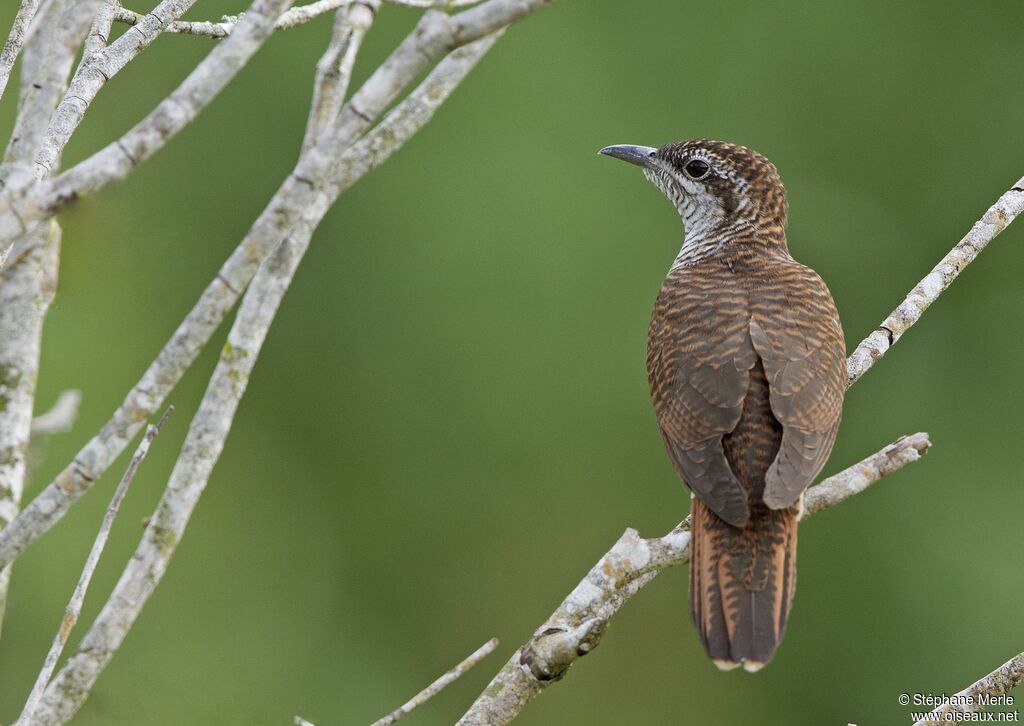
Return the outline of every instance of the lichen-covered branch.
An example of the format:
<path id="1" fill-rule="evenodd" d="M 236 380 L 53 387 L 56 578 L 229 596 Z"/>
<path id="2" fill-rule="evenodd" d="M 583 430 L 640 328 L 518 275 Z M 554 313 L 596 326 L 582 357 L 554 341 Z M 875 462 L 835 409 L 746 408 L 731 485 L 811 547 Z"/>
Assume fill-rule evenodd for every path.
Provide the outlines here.
<path id="1" fill-rule="evenodd" d="M 318 63 L 312 101 L 302 148 L 305 152 L 324 136 L 337 117 L 347 93 L 356 56 L 380 6 L 380 0 L 359 0 L 337 11 L 330 44 Z"/>
<path id="2" fill-rule="evenodd" d="M 292 8 L 281 15 L 274 26 L 280 30 L 292 28 L 308 22 L 323 14 L 350 6 L 363 4 L 363 0 L 319 0 L 309 4 Z M 243 15 L 223 17 L 220 21 L 174 21 L 165 28 L 166 32 L 218 38 L 227 37 Z M 437 9 L 448 10 L 480 3 L 482 0 L 384 0 L 389 4 L 425 9 Z M 134 25 L 142 21 L 145 15 L 118 6 L 113 17 L 117 22 Z M 379 6 L 381 0 L 374 0 Z"/>
<path id="3" fill-rule="evenodd" d="M 15 62 L 25 42 L 28 29 L 37 11 L 39 4 L 39 0 L 22 0 L 6 42 L 0 54 L 0 98 L 2 98 Z"/>
<path id="4" fill-rule="evenodd" d="M 249 283 L 261 261 L 267 257 L 299 221 L 317 205 L 327 205 L 331 199 L 398 148 L 400 143 L 387 137 L 394 130 L 410 135 L 415 127 L 405 122 L 413 110 L 422 117 L 431 104 L 412 102 L 398 115 L 381 132 L 367 135 L 364 145 L 349 149 L 358 134 L 372 122 L 354 112 L 342 126 L 345 106 L 331 131 L 300 157 L 299 162 L 162 350 L 107 423 L 49 485 L 0 533 L 0 566 L 10 563 L 68 511 L 140 430 L 143 421 L 151 417 L 184 374 Z M 407 38 L 383 65 L 391 69 L 384 77 L 374 73 L 360 92 L 370 107 L 382 110 L 402 91 L 396 80 L 406 83 L 418 74 L 427 60 Z M 475 27 L 490 27 L 498 16 L 510 22 L 549 4 L 552 0 L 491 0 L 467 12 L 486 12 L 487 22 L 476 22 Z M 434 13 L 445 19 L 449 42 L 455 43 L 455 28 L 447 23 L 468 14 L 464 12 L 452 18 Z M 422 21 L 410 36 L 416 36 L 422 29 Z M 461 38 L 472 37 L 462 32 Z"/>
<path id="5" fill-rule="evenodd" d="M 450 9 L 472 5 L 479 4 L 482 0 L 386 0 L 390 4 L 416 8 L 431 9 Z"/>
<path id="6" fill-rule="evenodd" d="M 261 268 L 243 299 L 234 324 L 198 410 L 194 417 L 162 498 L 148 523 L 135 553 L 126 566 L 113 592 L 82 641 L 77 651 L 52 681 L 37 711 L 37 723 L 58 724 L 68 720 L 85 700 L 97 679 L 116 652 L 167 568 L 222 450 L 252 369 L 275 313 L 301 257 L 294 246 L 284 244 Z"/>
<path id="7" fill-rule="evenodd" d="M 554 0 L 491 0 L 454 16 L 435 11 L 426 11 L 414 30 L 376 70 L 349 102 L 341 110 L 336 127 L 303 156 L 291 182 L 303 184 L 321 177 L 326 166 L 337 160 L 339 154 L 353 142 L 414 78 L 449 51 L 484 37 L 549 4 Z M 214 55 L 237 37 L 253 11 L 249 10 L 225 42 L 217 47 L 175 92 L 143 121 L 123 137 L 66 172 L 33 196 L 34 208 L 55 210 L 78 195 L 93 192 L 124 177 L 137 165 L 157 151 L 205 105 L 238 69 L 232 65 L 244 61 L 232 54 L 213 62 Z M 257 0 L 257 4 L 273 2 L 280 4 L 281 0 Z"/>
<path id="8" fill-rule="evenodd" d="M 665 569 L 688 561 L 690 538 L 688 518 L 664 537 L 643 540 L 634 529 L 628 529 L 609 551 L 598 562 L 526 644 L 517 650 L 459 722 L 457 726 L 498 726 L 509 723 L 534 698 L 551 683 L 560 679 L 576 660 L 596 648 L 609 622 L 625 602 Z M 927 434 L 918 433 L 899 440 L 809 490 L 805 502 L 805 518 L 845 500 L 887 475 L 919 459 L 930 445 Z"/>
<path id="9" fill-rule="evenodd" d="M 804 501 L 804 518 L 826 509 L 833 506 L 856 494 L 860 493 L 882 478 L 916 461 L 927 451 L 931 444 L 927 433 L 915 433 L 901 438 L 872 456 L 824 480 L 822 484 L 808 489 Z"/>
<path id="10" fill-rule="evenodd" d="M 248 278 L 235 287 L 222 272 L 204 292 L 192 313 L 180 327 L 112 418 L 50 485 L 44 489 L 21 515 L 0 532 L 0 567 L 10 562 L 39 535 L 60 518 L 70 505 L 100 476 L 159 407 L 166 396 L 191 364 L 203 345 L 236 301 Z M 289 0 L 257 0 L 245 19 L 248 25 L 215 49 L 238 59 L 231 47 L 242 45 L 241 55 L 248 57 L 266 36 L 278 11 Z M 254 271 L 261 258 L 249 261 Z M 239 253 L 244 257 L 249 251 Z"/>
<path id="11" fill-rule="evenodd" d="M 916 323 L 924 312 L 993 239 L 1011 223 L 1024 209 L 1024 178 L 1021 178 L 989 208 L 983 216 L 934 268 L 914 287 L 904 300 L 854 351 L 848 360 L 848 385 L 854 383 L 879 359 L 891 348 L 910 327 Z"/>
<path id="12" fill-rule="evenodd" d="M 317 0 L 316 2 L 288 9 L 276 19 L 274 29 L 289 29 L 308 22 L 322 15 L 350 4 L 354 0 Z M 162 31 L 166 32 L 220 38 L 228 37 L 244 16 L 244 13 L 237 16 L 226 16 L 219 22 L 203 21 L 184 21 L 176 20 L 168 24 Z M 114 21 L 134 26 L 143 22 L 147 16 L 119 6 L 114 10 Z"/>
<path id="13" fill-rule="evenodd" d="M 0 278 L 0 529 L 16 518 L 19 509 L 27 470 L 27 457 L 33 417 L 33 409 L 40 356 L 44 318 L 55 294 L 61 233 L 59 225 L 53 221 L 50 226 L 33 236 L 32 244 L 18 262 L 3 272 Z M 10 574 L 10 566 L 0 568 L 0 624 L 5 610 Z"/>
<path id="14" fill-rule="evenodd" d="M 35 177 L 29 168 L 29 163 L 42 142 L 51 116 L 68 87 L 68 80 L 74 61 L 86 38 L 101 0 L 51 0 L 43 9 L 32 28 L 39 26 L 27 43 L 22 61 L 22 89 L 14 126 L 4 156 L 2 174 L 6 187 L 22 187 Z M 23 232 L 26 220 L 21 218 Z M 6 238 L 1 244 L 11 241 Z"/>
<path id="15" fill-rule="evenodd" d="M 948 702 L 935 709 L 923 719 L 917 721 L 913 726 L 933 726 L 937 724 L 957 723 L 972 720 L 967 718 L 957 718 L 951 714 L 965 714 L 983 711 L 987 706 L 1000 705 L 1000 699 L 1012 689 L 1024 682 L 1024 653 L 1020 653 L 995 670 L 966 688 L 950 697 Z"/>
<path id="16" fill-rule="evenodd" d="M 55 293 L 58 273 L 61 229 L 52 219 L 49 224 L 37 226 L 17 239 L 7 263 L 0 273 L 0 528 L 14 519 L 19 509 L 27 470 L 26 462 L 39 366 L 44 318 Z M 22 64 L 22 86 L 31 89 L 20 94 L 14 134 L 23 133 L 22 143 L 9 143 L 2 172 L 6 177 L 16 181 L 13 170 L 25 168 L 39 132 L 32 124 L 49 117 L 66 85 L 73 61 L 91 21 L 92 0 L 84 1 L 70 7 L 62 0 L 53 0 L 40 16 L 39 21 L 51 23 L 27 39 Z M 4 616 L 11 568 L 0 564 L 0 621 Z"/>
<path id="17" fill-rule="evenodd" d="M 245 294 L 217 366 L 209 382 L 163 496 L 144 533 L 143 538 L 110 597 L 76 652 L 50 684 L 36 713 L 40 723 L 59 723 L 70 717 L 84 701 L 95 682 L 120 645 L 165 572 L 224 445 L 236 411 L 266 335 L 315 228 L 329 208 L 331 199 L 322 193 L 307 207 L 275 252 L 263 262 Z M 389 138 L 388 154 L 398 149 L 415 129 L 423 125 L 497 39 L 496 33 L 451 52 L 408 97 L 391 112 L 374 131 L 345 153 L 354 156 L 372 156 L 377 164 L 381 159 L 381 143 L 372 143 L 379 135 Z"/>
<path id="18" fill-rule="evenodd" d="M 451 52 L 408 97 L 386 115 L 377 127 L 344 152 L 332 170 L 323 190 L 327 198 L 332 201 L 367 173 L 384 162 L 430 120 L 437 109 L 503 33 L 503 28 L 490 35 Z"/>
<path id="19" fill-rule="evenodd" d="M 109 504 L 80 576 L 39 674 L 22 712 L 15 726 L 30 726 L 36 722 L 34 718 L 36 709 L 72 630 L 78 620 L 87 590 L 104 549 L 121 504 L 140 464 L 147 454 L 151 444 L 173 412 L 173 407 L 169 407 L 159 422 L 149 427 L 139 444 Z"/>
<path id="20" fill-rule="evenodd" d="M 389 714 L 374 722 L 371 726 L 389 726 L 410 713 L 416 708 L 430 699 L 459 678 L 496 649 L 499 640 L 492 638 L 457 665 L 432 683 L 410 700 Z"/>
<path id="21" fill-rule="evenodd" d="M 189 9 L 196 0 L 163 0 L 134 27 L 108 46 L 99 46 L 99 36 L 105 34 L 104 27 L 109 28 L 109 22 L 117 7 L 113 0 L 103 0 L 100 21 L 93 26 L 87 39 L 90 49 L 85 55 L 66 93 L 54 112 L 39 150 L 35 157 L 37 180 L 48 176 L 55 162 L 77 128 L 89 106 L 104 85 L 152 43 L 165 27 Z"/>
<path id="22" fill-rule="evenodd" d="M 83 63 L 94 54 L 104 49 L 108 42 L 113 23 L 114 10 L 119 6 L 117 0 L 105 0 L 101 5 L 94 19 L 87 36 L 84 45 L 82 59 L 76 71 L 76 75 L 81 72 Z"/>
<path id="23" fill-rule="evenodd" d="M 78 195 L 95 191 L 107 184 L 124 178 L 135 167 L 160 149 L 206 107 L 249 60 L 273 31 L 276 19 L 292 0 L 255 0 L 228 39 L 217 45 L 171 94 L 157 105 L 153 111 L 122 137 L 58 177 L 39 192 L 38 205 L 52 212 Z M 164 0 L 162 4 L 177 9 L 181 6 L 187 7 L 195 0 Z M 120 54 L 107 58 L 116 68 Z M 95 72 L 98 78 L 102 78 L 105 69 L 97 66 Z M 156 34 L 166 23 L 155 24 L 151 31 Z M 116 47 L 127 34 L 109 47 Z M 172 13 L 168 13 L 165 21 L 170 22 Z M 142 22 L 130 30 L 143 27 Z"/>

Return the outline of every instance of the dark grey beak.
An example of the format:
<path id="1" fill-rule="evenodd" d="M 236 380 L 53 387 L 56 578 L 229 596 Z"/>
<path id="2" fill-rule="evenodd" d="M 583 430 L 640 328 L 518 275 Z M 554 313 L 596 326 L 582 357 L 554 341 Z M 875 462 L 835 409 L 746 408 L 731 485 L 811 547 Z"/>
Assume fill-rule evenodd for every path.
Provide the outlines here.
<path id="1" fill-rule="evenodd" d="M 613 157 L 641 167 L 649 167 L 653 162 L 657 149 L 645 146 L 629 145 L 613 145 L 602 148 L 598 153 Z"/>

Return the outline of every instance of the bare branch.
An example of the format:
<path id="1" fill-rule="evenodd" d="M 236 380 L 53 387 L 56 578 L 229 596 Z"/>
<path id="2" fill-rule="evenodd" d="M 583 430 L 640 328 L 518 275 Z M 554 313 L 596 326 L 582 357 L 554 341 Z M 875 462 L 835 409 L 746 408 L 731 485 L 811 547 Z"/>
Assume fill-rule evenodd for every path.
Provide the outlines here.
<path id="1" fill-rule="evenodd" d="M 61 229 L 52 219 L 49 224 L 36 225 L 17 234 L 10 248 L 1 242 L 8 265 L 0 273 L 0 449 L 0 526 L 6 526 L 19 511 L 24 484 L 44 319 L 55 292 L 57 282 Z M 66 0 L 53 0 L 38 15 L 33 26 L 44 25 L 39 31 L 26 37 L 21 67 L 22 87 L 14 129 L 0 173 L 7 184 L 20 185 L 29 177 L 26 167 L 47 119 L 65 88 L 74 58 L 91 22 L 98 0 L 84 0 L 70 5 Z M 4 614 L 11 569 L 0 564 L 0 620 Z"/>
<path id="2" fill-rule="evenodd" d="M 28 42 L 22 64 L 22 94 L 14 129 L 5 152 L 3 176 L 7 185 L 22 185 L 33 176 L 25 168 L 42 142 L 52 113 L 67 88 L 68 78 L 75 58 L 82 45 L 102 0 L 53 0 L 43 10 L 32 26 L 40 28 Z"/>
<path id="3" fill-rule="evenodd" d="M 371 170 L 378 167 L 430 120 L 436 110 L 503 33 L 503 29 L 470 44 L 457 49 L 449 54 L 408 97 L 386 115 L 377 127 L 344 152 L 332 172 L 324 193 L 332 201 Z"/>
<path id="4" fill-rule="evenodd" d="M 302 147 L 305 152 L 318 140 L 324 136 L 327 129 L 336 119 L 347 93 L 355 58 L 380 6 L 380 0 L 362 0 L 338 11 L 328 48 L 318 62 L 313 97 Z"/>
<path id="5" fill-rule="evenodd" d="M 450 44 L 456 47 L 495 32 L 553 3 L 555 0 L 488 0 L 490 1 L 472 8 L 451 17 L 454 22 L 454 32 Z"/>
<path id="6" fill-rule="evenodd" d="M 884 449 L 859 463 L 840 472 L 825 480 L 819 485 L 807 490 L 804 503 L 804 518 L 835 505 L 856 494 L 860 493 L 882 478 L 921 458 L 931 445 L 927 433 L 917 433 L 900 438 Z"/>
<path id="7" fill-rule="evenodd" d="M 316 179 L 323 175 L 322 165 L 330 163 L 362 133 L 412 79 L 451 49 L 475 41 L 549 4 L 554 0 L 491 0 L 455 16 L 428 10 L 412 32 L 371 76 L 350 102 L 343 107 L 335 130 L 320 142 L 322 148 L 316 153 L 305 154 L 296 172 L 301 179 Z M 37 207 L 55 209 L 77 195 L 93 192 L 126 176 L 135 166 L 158 150 L 211 99 L 234 73 L 241 58 L 213 60 L 217 51 L 228 47 L 226 42 L 217 47 L 175 92 L 142 122 L 120 139 L 60 176 L 42 190 L 36 201 Z M 241 23 L 228 39 L 237 37 L 241 29 Z M 278 2 L 282 0 L 257 0 L 258 3 Z M 248 12 L 241 22 L 248 21 Z"/>
<path id="8" fill-rule="evenodd" d="M 335 10 L 345 4 L 353 3 L 353 0 L 319 0 L 309 4 L 289 9 L 279 17 L 275 25 L 275 29 L 286 30 L 306 23 L 322 15 Z"/>
<path id="9" fill-rule="evenodd" d="M 0 55 L 0 98 L 2 98 L 15 62 L 26 39 L 27 32 L 39 6 L 39 0 L 22 0 L 7 40 Z"/>
<path id="10" fill-rule="evenodd" d="M 120 7 L 117 0 L 104 0 L 93 22 L 85 41 L 82 62 L 104 48 L 108 42 L 116 8 Z M 80 62 L 76 75 L 82 71 L 82 66 Z"/>
<path id="11" fill-rule="evenodd" d="M 47 689 L 37 715 L 42 715 L 42 723 L 60 722 L 70 717 L 83 701 L 100 673 L 115 653 L 166 570 L 222 450 L 239 403 L 274 316 L 315 229 L 329 207 L 329 201 L 322 193 L 314 203 L 303 207 L 301 217 L 293 223 L 290 233 L 270 258 L 262 263 L 243 299 L 219 361 L 207 387 L 165 491 L 133 558 L 129 561 L 115 589 L 79 647 Z M 411 117 L 421 126 L 497 39 L 496 33 L 450 53 L 410 96 L 395 108 L 376 130 L 345 153 L 355 156 L 374 156 L 378 161 L 398 148 L 418 126 L 409 121 Z M 385 135 L 394 140 L 382 145 L 376 137 Z"/>
<path id="12" fill-rule="evenodd" d="M 1024 653 L 1020 653 L 986 676 L 949 698 L 949 702 L 935 709 L 923 719 L 917 721 L 913 726 L 930 726 L 941 723 L 949 723 L 970 720 L 951 718 L 950 714 L 964 714 L 982 711 L 987 705 L 998 705 L 1001 697 L 1017 686 L 1024 682 Z"/>
<path id="13" fill-rule="evenodd" d="M 77 194 L 93 191 L 108 183 L 124 178 L 132 169 L 161 148 L 208 105 L 247 62 L 273 31 L 274 20 L 292 0 L 255 0 L 228 40 L 216 46 L 179 86 L 146 117 L 125 135 L 54 180 L 56 198 L 49 197 L 45 204 L 49 206 L 68 201 Z M 90 89 L 108 72 L 107 63 L 113 68 L 122 67 L 126 53 L 111 53 L 104 57 L 104 68 L 98 60 L 95 70 L 96 77 L 87 81 Z M 187 7 L 195 0 L 165 0 L 161 5 L 169 5 L 176 11 L 182 6 Z M 85 109 L 81 107 L 76 115 L 71 109 L 67 115 L 76 125 Z M 47 159 L 42 154 L 37 162 L 45 166 Z M 148 29 L 157 34 L 164 24 Z M 64 130 L 56 129 L 57 136 L 64 139 Z M 109 48 L 112 52 L 125 35 Z"/>
<path id="14" fill-rule="evenodd" d="M 460 663 L 436 680 L 406 703 L 391 713 L 375 722 L 370 726 L 389 726 L 405 716 L 424 703 L 455 681 L 484 658 L 495 650 L 498 645 L 498 639 L 492 638 Z"/>
<path id="15" fill-rule="evenodd" d="M 312 234 L 313 226 L 306 225 L 295 231 L 261 267 L 244 297 L 222 353 L 190 428 L 162 498 L 150 520 L 135 553 L 124 570 L 113 592 L 77 650 L 50 685 L 41 706 L 42 723 L 61 723 L 69 719 L 80 706 L 102 671 L 114 655 L 165 572 L 222 450 L 252 369 L 274 316 Z"/>
<path id="16" fill-rule="evenodd" d="M 71 598 L 65 610 L 61 624 L 48 652 L 43 665 L 16 726 L 28 726 L 33 723 L 36 709 L 53 672 L 65 644 L 80 615 L 86 592 L 107 541 L 118 511 L 138 468 L 148 451 L 152 442 L 160 432 L 174 409 L 171 405 L 155 426 L 149 426 L 138 446 L 110 502 Z"/>
<path id="17" fill-rule="evenodd" d="M 299 220 L 329 204 L 330 198 L 320 187 L 330 181 L 329 195 L 337 195 L 398 148 L 385 134 L 399 131 L 410 136 L 416 125 L 405 122 L 413 113 L 420 118 L 428 119 L 432 101 L 428 98 L 395 107 L 392 123 L 366 136 L 365 142 L 344 153 L 356 135 L 370 123 L 353 114 L 343 128 L 340 124 L 304 154 L 268 205 L 142 377 L 110 419 L 62 472 L 0 534 L 0 567 L 11 562 L 62 517 L 121 452 L 146 418 L 150 417 L 181 378 L 251 280 L 261 261 L 275 249 Z M 408 37 L 390 57 L 401 56 L 405 61 L 392 61 L 391 69 L 401 64 L 402 72 L 389 73 L 390 82 L 382 82 L 379 69 L 362 88 L 373 84 L 363 97 L 372 99 L 374 107 L 386 107 L 401 90 L 397 80 L 415 76 L 427 61 Z M 491 0 L 469 12 L 502 10 L 510 19 L 521 17 L 525 3 L 535 10 L 546 6 L 551 0 Z M 462 64 L 473 54 L 454 56 Z M 441 14 L 449 34 L 453 30 Z M 423 22 L 411 34 L 418 35 Z M 456 65 L 448 65 L 448 75 Z"/>
<path id="18" fill-rule="evenodd" d="M 187 368 L 236 300 L 247 279 L 238 286 L 231 286 L 218 277 L 205 291 L 192 315 L 179 328 L 156 360 L 111 419 L 52 483 L 9 525 L 0 532 L 0 567 L 9 563 L 32 541 L 62 516 L 67 509 L 107 468 L 163 402 L 164 398 Z M 247 24 L 259 26 L 249 31 L 241 30 L 214 50 L 233 54 L 232 45 L 250 46 L 256 40 L 248 36 L 269 33 L 269 17 L 274 17 L 285 0 L 257 0 L 258 7 L 247 15 Z M 258 263 L 258 259 L 250 261 L 254 270 Z M 240 255 L 248 254 L 242 249 Z"/>
<path id="19" fill-rule="evenodd" d="M 63 99 L 57 107 L 35 160 L 36 164 L 35 175 L 38 180 L 49 174 L 61 152 L 80 123 L 87 109 L 102 87 L 155 40 L 165 26 L 188 10 L 196 0 L 163 0 L 134 27 L 109 46 L 100 46 L 100 39 L 108 34 L 111 19 L 117 8 L 112 0 L 103 0 L 102 9 L 90 30 L 87 43 L 92 50 L 85 56 Z"/>
<path id="20" fill-rule="evenodd" d="M 431 9 L 450 9 L 478 4 L 482 0 L 386 0 L 389 4 L 416 8 Z"/>
<path id="21" fill-rule="evenodd" d="M 0 527 L 4 527 L 16 517 L 20 506 L 27 469 L 27 458 L 42 340 L 43 321 L 56 290 L 61 230 L 56 221 L 32 235 L 25 253 L 3 272 L 0 281 Z M 5 610 L 10 568 L 0 566 L 0 620 Z"/>
<path id="22" fill-rule="evenodd" d="M 77 415 L 82 396 L 81 391 L 72 389 L 61 392 L 57 400 L 50 410 L 35 417 L 31 423 L 31 432 L 32 436 L 41 435 L 47 435 L 66 432 L 71 430 Z"/>
<path id="23" fill-rule="evenodd" d="M 1024 209 L 1024 178 L 1020 178 L 1014 186 L 1000 197 L 973 226 L 967 234 L 915 287 L 904 300 L 854 351 L 848 360 L 848 384 L 854 383 L 901 338 L 904 333 L 919 320 L 924 312 L 993 239 L 1011 223 Z"/>
<path id="24" fill-rule="evenodd" d="M 289 29 L 308 22 L 324 14 L 353 3 L 353 0 L 318 0 L 309 4 L 292 8 L 281 14 L 275 22 L 274 28 L 278 30 Z M 244 16 L 244 13 L 236 16 L 225 16 L 220 22 L 200 21 L 175 21 L 168 24 L 162 31 L 167 32 L 219 38 L 227 37 Z M 114 21 L 134 26 L 142 22 L 147 16 L 118 6 L 114 13 Z"/>
<path id="25" fill-rule="evenodd" d="M 628 529 L 608 553 L 604 555 L 527 643 L 517 650 L 459 722 L 459 726 L 498 726 L 509 723 L 535 697 L 551 683 L 560 679 L 577 659 L 597 647 L 607 625 L 624 603 L 667 567 L 686 563 L 689 558 L 689 522 L 688 518 L 663 538 L 642 539 L 634 529 Z M 898 440 L 862 461 L 809 489 L 805 504 L 805 518 L 834 505 L 863 490 L 872 483 L 912 462 L 917 461 L 930 445 L 927 434 L 919 433 Z"/>

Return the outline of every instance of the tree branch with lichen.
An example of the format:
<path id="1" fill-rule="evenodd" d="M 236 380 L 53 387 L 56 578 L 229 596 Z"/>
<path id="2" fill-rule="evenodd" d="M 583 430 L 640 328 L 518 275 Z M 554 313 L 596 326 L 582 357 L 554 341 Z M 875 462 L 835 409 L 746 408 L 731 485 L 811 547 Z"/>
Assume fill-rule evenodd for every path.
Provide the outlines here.
<path id="1" fill-rule="evenodd" d="M 622 606 L 664 570 L 689 561 L 690 523 L 688 518 L 669 533 L 660 538 L 644 539 L 632 528 L 628 529 L 562 602 L 556 610 L 510 658 L 459 722 L 457 726 L 496 726 L 509 723 L 538 695 L 552 683 L 561 679 L 577 659 L 595 650 L 612 619 Z M 931 445 L 926 433 L 918 433 L 900 439 L 865 459 L 808 490 L 805 503 L 804 518 L 809 517 L 863 491 L 882 478 L 920 459 Z"/>
<path id="2" fill-rule="evenodd" d="M 158 423 L 148 427 L 111 499 L 81 574 L 44 662 L 22 712 L 15 726 L 29 726 L 36 721 L 36 710 L 72 629 L 78 620 L 87 590 L 106 544 L 121 505 L 139 467 L 146 456 L 153 441 L 159 434 L 173 411 L 173 407 L 169 407 Z"/>
<path id="3" fill-rule="evenodd" d="M 848 382 L 851 386 L 880 359 L 925 312 L 989 243 L 1024 211 L 1024 177 L 1022 177 L 990 207 L 971 229 L 910 292 L 903 301 L 882 323 L 879 327 L 860 343 L 848 359 Z"/>
<path id="4" fill-rule="evenodd" d="M 915 722 L 914 726 L 934 726 L 934 724 L 963 722 L 973 719 L 963 718 L 956 718 L 953 714 L 959 715 L 980 712 L 988 705 L 994 705 L 1012 689 L 1024 682 L 1024 652 L 1015 656 L 998 668 L 969 686 L 950 697 L 948 702 L 936 708 L 924 718 Z"/>
<path id="5" fill-rule="evenodd" d="M 340 111 L 329 133 L 301 155 L 297 164 L 158 355 L 110 419 L 48 486 L 0 533 L 0 566 L 10 563 L 59 520 L 93 484 L 139 431 L 142 423 L 160 407 L 248 285 L 262 261 L 276 248 L 297 222 L 314 206 L 327 204 L 398 148 L 382 134 L 368 136 L 360 154 L 345 152 L 414 78 L 451 49 L 465 45 L 548 5 L 553 0 L 489 0 L 483 4 L 453 16 L 429 11 Z M 417 104 L 418 114 L 429 105 Z"/>
<path id="6" fill-rule="evenodd" d="M 251 371 L 276 312 L 316 228 L 339 195 L 400 148 L 434 113 L 512 22 L 547 5 L 552 0 L 490 0 L 454 17 L 431 10 L 347 103 L 343 103 L 355 55 L 381 0 L 362 0 L 339 8 L 332 40 L 319 66 L 305 144 L 293 171 L 163 350 L 111 419 L 49 486 L 0 533 L 0 562 L 7 564 L 54 524 L 106 470 L 182 376 L 239 297 L 243 299 L 225 347 L 159 505 L 111 597 L 67 663 L 50 682 L 46 669 L 26 709 L 33 723 L 65 723 L 80 707 L 162 577 L 220 454 Z M 287 0 L 257 0 L 228 36 L 166 100 L 125 136 L 51 181 L 47 174 L 105 80 L 134 57 L 118 55 L 118 43 L 104 44 L 115 9 L 106 1 L 91 20 L 83 14 L 86 53 L 67 95 L 51 94 L 57 109 L 48 133 L 21 147 L 27 153 L 40 145 L 34 174 L 17 168 L 7 177 L 12 183 L 0 193 L 0 225 L 29 252 L 36 248 L 23 242 L 70 199 L 124 178 L 194 117 L 246 61 L 270 31 Z M 136 53 L 177 18 L 191 0 L 165 0 L 157 7 L 167 9 L 136 33 Z M 375 119 L 425 70 L 427 77 L 371 129 Z"/>
<path id="7" fill-rule="evenodd" d="M 374 722 L 371 726 L 389 726 L 404 717 L 436 695 L 445 688 L 453 683 L 496 649 L 498 645 L 498 640 L 492 638 L 454 667 L 437 679 L 407 702 L 390 713 Z"/>
<path id="8" fill-rule="evenodd" d="M 75 654 L 53 680 L 41 707 L 41 713 L 52 714 L 53 723 L 71 715 L 87 694 L 101 671 L 113 656 L 166 571 L 224 445 L 253 368 L 277 310 L 317 226 L 330 205 L 321 203 L 309 207 L 298 225 L 259 270 L 245 294 L 217 366 L 209 382 L 163 496 L 144 533 L 143 538 L 110 597 Z M 346 152 L 352 157 L 370 156 L 373 142 L 385 138 L 392 153 L 433 115 L 417 116 L 417 123 L 407 123 L 408 109 L 423 103 L 436 110 L 497 39 L 494 34 L 452 52 L 403 103 L 394 109 L 377 129 Z"/>

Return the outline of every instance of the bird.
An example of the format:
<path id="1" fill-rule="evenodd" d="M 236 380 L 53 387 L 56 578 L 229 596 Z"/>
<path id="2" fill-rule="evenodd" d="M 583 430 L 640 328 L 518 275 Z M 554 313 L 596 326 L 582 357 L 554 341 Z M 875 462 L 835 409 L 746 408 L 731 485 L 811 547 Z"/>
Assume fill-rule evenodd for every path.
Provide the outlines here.
<path id="1" fill-rule="evenodd" d="M 648 329 L 647 376 L 655 414 L 669 460 L 691 492 L 690 612 L 707 654 L 721 670 L 742 667 L 752 673 L 769 663 L 782 640 L 795 591 L 797 534 L 805 492 L 827 461 L 839 427 L 846 384 L 845 340 L 838 312 L 827 285 L 816 272 L 796 261 L 788 250 L 786 231 L 788 202 L 777 168 L 764 156 L 739 144 L 692 138 L 660 146 L 612 145 L 598 152 L 641 167 L 644 175 L 673 203 L 684 224 L 683 243 L 659 291 Z"/>

